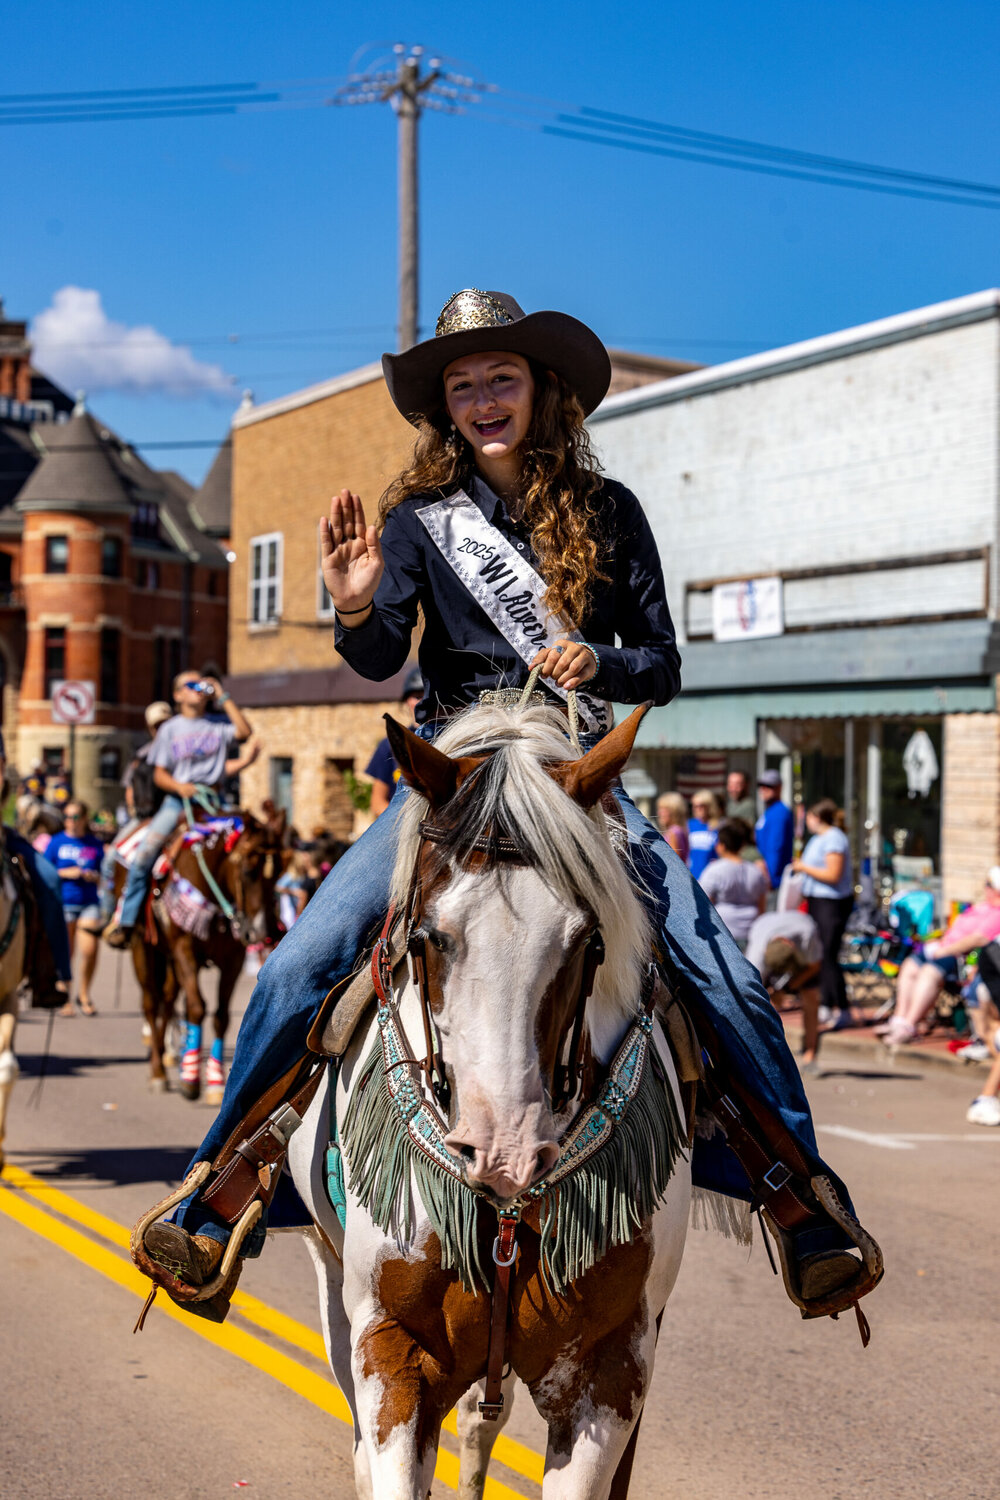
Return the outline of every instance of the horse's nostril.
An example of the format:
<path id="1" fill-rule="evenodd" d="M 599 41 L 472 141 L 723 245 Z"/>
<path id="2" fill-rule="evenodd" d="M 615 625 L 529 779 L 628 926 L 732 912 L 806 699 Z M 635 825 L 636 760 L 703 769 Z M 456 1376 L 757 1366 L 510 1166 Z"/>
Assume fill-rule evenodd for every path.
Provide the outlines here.
<path id="1" fill-rule="evenodd" d="M 550 1143 L 539 1150 L 537 1154 L 535 1178 L 541 1178 L 557 1164 L 560 1154 L 558 1144 Z"/>
<path id="2" fill-rule="evenodd" d="M 471 1163 L 475 1161 L 476 1153 L 475 1148 L 471 1145 L 465 1144 L 459 1147 L 459 1153 L 467 1162 Z"/>

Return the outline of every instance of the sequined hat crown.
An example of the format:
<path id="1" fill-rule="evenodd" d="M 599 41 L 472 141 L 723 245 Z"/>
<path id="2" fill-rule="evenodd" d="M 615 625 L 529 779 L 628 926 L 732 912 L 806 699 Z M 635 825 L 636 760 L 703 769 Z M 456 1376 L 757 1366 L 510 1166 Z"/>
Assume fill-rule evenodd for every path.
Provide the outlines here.
<path id="1" fill-rule="evenodd" d="M 515 301 L 501 293 L 469 288 L 455 293 L 442 308 L 435 329 L 435 336 L 440 337 L 466 330 L 508 326 L 526 315 Z"/>
<path id="2" fill-rule="evenodd" d="M 595 333 L 579 320 L 555 310 L 526 314 L 514 298 L 503 292 L 466 288 L 455 293 L 443 307 L 436 324 L 434 336 L 398 354 L 384 354 L 382 364 L 389 395 L 402 414 L 415 425 L 441 411 L 443 403 L 443 372 L 452 361 L 472 354 L 493 351 L 517 353 L 557 372 L 577 395 L 587 416 L 603 399 L 611 382 L 610 356 Z"/>

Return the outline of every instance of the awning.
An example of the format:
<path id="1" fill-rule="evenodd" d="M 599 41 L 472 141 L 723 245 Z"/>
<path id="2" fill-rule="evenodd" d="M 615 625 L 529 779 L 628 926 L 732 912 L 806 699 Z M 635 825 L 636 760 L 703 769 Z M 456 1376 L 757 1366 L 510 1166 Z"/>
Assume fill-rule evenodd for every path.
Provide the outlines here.
<path id="1" fill-rule="evenodd" d="M 751 749 L 756 747 L 758 720 L 837 718 L 923 717 L 955 713 L 996 711 L 994 682 L 986 682 L 934 684 L 928 683 L 877 684 L 846 688 L 707 694 L 683 694 L 668 706 L 652 708 L 644 717 L 635 743 L 637 748 L 714 749 Z M 630 713 L 630 708 L 616 705 L 616 721 Z"/>
<path id="2" fill-rule="evenodd" d="M 747 687 L 783 691 L 797 684 L 808 690 L 818 684 L 849 688 L 886 683 L 954 682 L 988 678 L 1000 670 L 1000 623 L 983 618 L 926 623 L 790 633 L 779 637 L 734 642 L 694 641 L 681 645 L 683 687 L 689 692 L 714 693 L 738 691 Z"/>

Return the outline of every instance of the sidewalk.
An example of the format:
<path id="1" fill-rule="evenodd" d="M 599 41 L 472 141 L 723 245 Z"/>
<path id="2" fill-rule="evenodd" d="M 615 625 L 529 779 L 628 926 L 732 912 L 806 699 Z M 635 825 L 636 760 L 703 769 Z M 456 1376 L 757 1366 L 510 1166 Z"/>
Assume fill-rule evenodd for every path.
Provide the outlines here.
<path id="1" fill-rule="evenodd" d="M 987 1074 L 989 1062 L 966 1062 L 948 1051 L 948 1042 L 954 1038 L 945 1028 L 938 1028 L 929 1036 L 892 1050 L 886 1048 L 875 1034 L 873 1023 L 822 1035 L 818 1055 L 820 1062 L 832 1055 L 842 1061 L 846 1058 L 877 1060 L 884 1065 L 895 1066 L 909 1062 L 966 1072 L 970 1078 Z M 780 1013 L 789 1047 L 798 1056 L 802 1043 L 801 1012 L 796 1009 Z"/>

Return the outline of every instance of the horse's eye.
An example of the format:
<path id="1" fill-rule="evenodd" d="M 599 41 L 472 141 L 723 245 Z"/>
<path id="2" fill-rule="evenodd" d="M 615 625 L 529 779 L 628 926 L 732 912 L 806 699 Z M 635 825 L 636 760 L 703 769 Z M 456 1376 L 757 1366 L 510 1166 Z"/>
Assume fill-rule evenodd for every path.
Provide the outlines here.
<path id="1" fill-rule="evenodd" d="M 427 940 L 437 951 L 444 952 L 448 950 L 449 946 L 449 939 L 439 931 L 431 930 L 426 933 Z"/>

